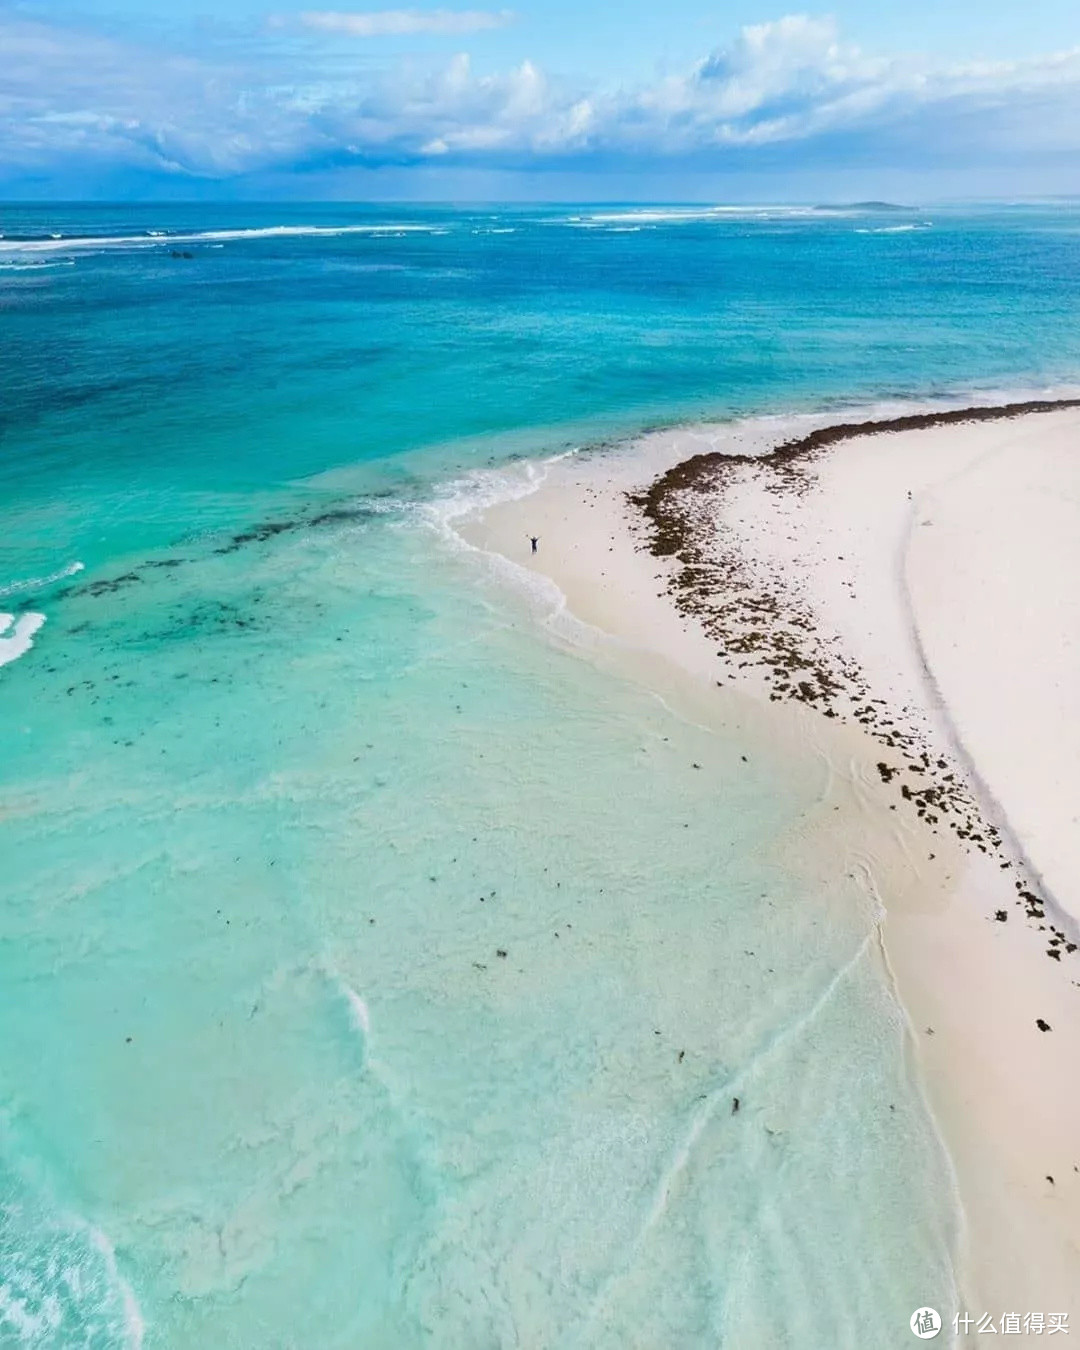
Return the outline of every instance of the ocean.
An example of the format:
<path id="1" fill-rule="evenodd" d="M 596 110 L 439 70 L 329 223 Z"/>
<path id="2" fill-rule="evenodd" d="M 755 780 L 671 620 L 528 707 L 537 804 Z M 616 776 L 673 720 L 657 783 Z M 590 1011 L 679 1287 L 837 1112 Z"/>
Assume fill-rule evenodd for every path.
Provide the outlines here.
<path id="1" fill-rule="evenodd" d="M 0 1346 L 156 1350 L 628 1350 L 833 1350 L 909 1345 L 911 1310 L 952 1305 L 962 1230 L 947 1159 L 906 1048 L 905 1021 L 875 961 L 876 919 L 853 884 L 815 888 L 785 847 L 822 793 L 822 768 L 693 724 L 646 688 L 551 636 L 536 596 L 517 590 L 459 542 L 451 523 L 471 503 L 526 490 L 542 459 L 693 420 L 849 410 L 871 404 L 1062 389 L 1080 373 L 1080 208 L 1052 204 L 921 209 L 317 206 L 0 206 Z"/>

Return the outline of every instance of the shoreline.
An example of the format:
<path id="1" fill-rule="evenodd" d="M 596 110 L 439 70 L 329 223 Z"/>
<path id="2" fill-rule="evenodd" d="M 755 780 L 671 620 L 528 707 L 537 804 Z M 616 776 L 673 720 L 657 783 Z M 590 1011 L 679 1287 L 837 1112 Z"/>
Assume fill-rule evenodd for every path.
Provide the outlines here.
<path id="1" fill-rule="evenodd" d="M 1010 420 L 1024 416 L 1080 408 L 1080 398 L 1029 400 L 905 414 L 896 417 L 830 424 L 783 442 L 763 455 L 715 452 L 697 455 L 680 462 L 654 482 L 635 502 L 653 523 L 661 543 L 667 544 L 657 510 L 667 492 L 699 486 L 698 481 L 710 473 L 738 463 L 768 464 L 785 468 L 811 459 L 820 451 L 845 441 L 868 436 L 979 422 Z M 652 551 L 658 556 L 671 551 L 665 547 L 662 551 L 654 547 Z"/>
<path id="2" fill-rule="evenodd" d="M 766 593 L 759 577 L 739 577 L 741 559 L 721 561 L 710 574 L 702 548 L 702 527 L 688 494 L 724 493 L 727 479 L 741 469 L 776 475 L 763 485 L 769 493 L 798 495 L 809 489 L 814 462 L 834 445 L 881 436 L 1012 421 L 1080 410 L 1080 398 L 1028 401 L 910 414 L 892 418 L 830 425 L 787 440 L 761 456 L 713 451 L 683 460 L 629 498 L 648 523 L 647 550 L 659 560 L 671 559 L 676 568 L 669 580 L 670 593 L 682 613 L 713 621 L 711 631 L 730 643 L 732 637 L 709 611 L 719 579 L 753 591 L 751 621 L 777 617 L 777 601 L 794 596 Z M 952 719 L 928 658 L 910 595 L 910 580 L 905 574 L 900 585 L 908 638 L 917 670 L 905 693 L 928 698 L 951 753 L 960 759 L 973 792 L 967 801 L 959 787 L 940 782 L 928 789 L 910 779 L 899 790 L 931 822 L 960 813 L 963 823 L 952 822 L 962 839 L 973 839 L 982 851 L 1002 852 L 1008 835 L 1009 852 L 1023 863 L 1044 895 L 1037 898 L 1029 888 L 1016 887 L 1032 918 L 1041 919 L 1047 903 L 1069 929 L 1069 939 L 1080 943 L 1080 891 L 1072 907 L 1059 899 L 1011 826 L 1010 812 L 978 769 L 982 755 L 970 752 Z M 850 663 L 850 650 L 836 657 L 813 647 L 813 634 L 805 630 L 801 641 L 788 630 L 745 633 L 745 621 L 731 646 L 735 652 L 768 671 L 769 700 L 793 699 L 820 708 L 826 716 L 858 721 L 889 750 L 900 751 L 916 774 L 934 776 L 925 751 L 918 748 L 923 728 L 906 728 L 877 709 L 888 701 L 870 698 L 872 684 Z M 903 774 L 903 768 L 883 762 L 877 765 L 885 783 Z M 1080 852 L 1072 860 L 1073 888 L 1080 873 Z M 962 463 L 948 472 L 966 474 L 970 466 Z M 807 615 L 814 628 L 821 628 L 820 615 Z M 1064 930 L 1052 927 L 1053 936 L 1065 940 Z M 913 512 L 919 506 L 908 489 Z M 1015 528 L 1015 520 L 1008 520 L 1003 529 Z M 805 678 L 792 676 L 789 665 Z M 1027 578 L 1035 586 L 1045 579 Z"/>
<path id="3" fill-rule="evenodd" d="M 1080 1048 L 1080 960 L 1069 898 L 1049 894 L 1032 840 L 1015 833 L 1008 808 L 979 773 L 987 727 L 957 731 L 955 702 L 979 687 L 990 621 L 975 658 L 948 650 L 957 605 L 967 604 L 970 588 L 942 598 L 941 578 L 964 557 L 967 535 L 920 525 L 945 478 L 957 481 L 998 457 L 1022 476 L 1032 448 L 1080 431 L 1080 399 L 913 414 L 872 423 L 842 423 L 786 438 L 764 455 L 742 452 L 739 424 L 654 433 L 615 453 L 606 449 L 554 464 L 530 496 L 484 508 L 456 525 L 467 543 L 558 586 L 568 615 L 552 610 L 548 626 L 565 628 L 567 615 L 616 640 L 613 662 L 656 688 L 677 667 L 703 720 L 754 704 L 781 738 L 812 746 L 830 765 L 830 803 L 843 822 L 839 845 L 864 873 L 867 896 L 882 906 L 882 967 L 908 1014 L 916 1065 L 955 1171 L 967 1236 L 958 1254 L 961 1302 L 969 1312 L 1012 1309 L 1080 1313 L 1080 1144 L 1080 1091 L 1069 1082 Z M 837 848 L 837 834 L 825 831 L 808 848 Z M 933 678 L 951 660 L 945 696 Z M 529 533 L 540 534 L 540 553 L 527 553 Z M 1038 650 L 1024 658 L 1035 672 Z"/>

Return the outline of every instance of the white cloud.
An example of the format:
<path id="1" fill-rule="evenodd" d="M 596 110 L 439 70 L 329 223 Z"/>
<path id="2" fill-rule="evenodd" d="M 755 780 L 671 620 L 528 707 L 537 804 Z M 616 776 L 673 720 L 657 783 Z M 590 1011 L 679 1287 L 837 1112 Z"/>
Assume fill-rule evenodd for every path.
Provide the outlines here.
<path id="1" fill-rule="evenodd" d="M 305 12 L 298 16 L 298 23 L 309 29 L 361 38 L 423 34 L 460 35 L 503 27 L 512 22 L 515 16 L 511 11 L 386 10 L 363 12 L 328 11 Z M 279 24 L 287 21 L 279 19 Z"/>
<path id="2" fill-rule="evenodd" d="M 449 162 L 514 166 L 627 164 L 767 162 L 775 166 L 843 163 L 846 157 L 902 167 L 928 163 L 988 164 L 1080 151 L 1080 49 L 1017 62 L 948 64 L 923 58 L 870 56 L 844 41 L 833 22 L 796 16 L 750 27 L 684 72 L 629 89 L 551 77 L 527 59 L 500 73 L 477 73 L 465 52 L 438 66 L 413 61 L 372 66 L 297 49 L 286 34 L 280 46 L 230 46 L 228 60 L 210 50 L 202 58 L 142 49 L 118 40 L 3 16 L 0 9 L 0 46 L 7 58 L 0 72 L 0 173 L 40 171 L 69 162 L 219 178 L 344 164 Z M 371 20 L 414 15 L 411 10 L 336 17 Z M 452 12 L 427 11 L 425 22 Z"/>
<path id="3" fill-rule="evenodd" d="M 689 72 L 628 94 L 618 109 L 608 109 L 607 134 L 617 145 L 651 147 L 659 154 L 691 154 L 726 147 L 756 147 L 808 141 L 829 136 L 879 136 L 891 143 L 936 111 L 943 132 L 955 134 L 971 112 L 994 113 L 993 123 L 962 128 L 970 143 L 992 154 L 998 119 L 1026 125 L 1034 140 L 1066 140 L 1080 149 L 1080 48 L 1031 60 L 978 66 L 947 64 L 911 57 L 874 58 L 841 40 L 834 21 L 790 15 L 774 22 L 744 27 L 731 46 L 713 53 Z M 1038 128 L 1030 123 L 1028 110 L 1048 97 L 1060 108 L 1059 119 Z M 921 148 L 930 156 L 941 147 L 928 142 Z"/>

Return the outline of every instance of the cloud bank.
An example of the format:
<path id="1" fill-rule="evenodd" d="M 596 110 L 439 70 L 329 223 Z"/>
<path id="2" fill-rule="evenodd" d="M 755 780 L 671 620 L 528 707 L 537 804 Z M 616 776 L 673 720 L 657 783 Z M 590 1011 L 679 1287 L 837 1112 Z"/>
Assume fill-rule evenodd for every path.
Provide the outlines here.
<path id="1" fill-rule="evenodd" d="M 319 37 L 320 51 L 290 47 L 291 35 L 203 52 L 151 51 L 112 37 L 19 19 L 0 10 L 0 48 L 8 55 L 0 75 L 0 184 L 35 174 L 61 176 L 77 163 L 83 175 L 128 170 L 185 180 L 227 181 L 257 174 L 308 174 L 352 166 L 449 164 L 508 170 L 632 171 L 671 165 L 786 169 L 873 162 L 895 166 L 1046 163 L 1080 152 L 1080 48 L 1009 63 L 938 63 L 928 58 L 871 55 L 844 41 L 834 22 L 798 15 L 748 27 L 688 69 L 628 88 L 548 75 L 527 59 L 501 72 L 479 74 L 465 52 L 435 65 L 401 59 L 380 68 L 343 59 L 339 39 L 420 33 L 461 34 L 508 23 L 508 11 L 395 11 L 360 13 L 321 11 L 298 16 L 304 32 Z"/>
<path id="2" fill-rule="evenodd" d="M 423 34 L 461 35 L 504 27 L 515 19 L 512 11 L 449 11 L 390 10 L 369 12 L 316 11 L 298 15 L 298 24 L 309 29 L 361 38 Z"/>

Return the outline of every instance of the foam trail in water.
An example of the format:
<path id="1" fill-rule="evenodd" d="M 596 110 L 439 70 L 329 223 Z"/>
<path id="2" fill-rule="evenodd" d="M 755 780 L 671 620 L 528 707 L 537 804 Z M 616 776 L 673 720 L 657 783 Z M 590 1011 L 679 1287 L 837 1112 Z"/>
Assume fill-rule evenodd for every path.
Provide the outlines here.
<path id="1" fill-rule="evenodd" d="M 446 232 L 432 226 L 402 223 L 342 226 L 279 226 L 245 229 L 228 229 L 153 236 L 143 235 L 59 237 L 16 241 L 6 240 L 0 242 L 0 254 L 33 254 L 51 252 L 68 252 L 73 250 L 118 249 L 126 247 L 157 248 L 164 244 L 192 244 L 280 237 L 363 235 L 397 235 L 411 233 L 441 234 Z"/>
<path id="2" fill-rule="evenodd" d="M 484 557 L 490 567 L 530 595 L 547 623 L 565 613 L 567 598 L 555 582 L 541 573 L 525 568 L 498 552 L 480 548 L 468 542 L 454 523 L 503 502 L 517 500 L 530 496 L 544 485 L 551 465 L 576 454 L 577 450 L 568 450 L 541 460 L 526 460 L 504 470 L 476 470 L 454 479 L 434 501 L 415 504 L 418 516 L 435 529 L 452 548 Z"/>
<path id="3" fill-rule="evenodd" d="M 448 537 L 459 538 L 452 522 L 463 517 L 478 513 L 501 502 L 521 499 L 531 495 L 542 487 L 548 475 L 550 466 L 577 453 L 576 449 L 568 450 L 539 460 L 529 459 L 500 470 L 484 469 L 474 470 L 447 483 L 436 500 L 422 504 L 421 511 L 426 519 Z"/>
<path id="4" fill-rule="evenodd" d="M 362 996 L 332 967 L 319 965 L 320 974 L 331 984 L 335 994 L 343 999 L 347 1005 L 350 1022 L 354 1030 L 360 1034 L 366 1056 L 370 1053 L 371 1021 L 369 1008 Z"/>
<path id="5" fill-rule="evenodd" d="M 0 261 L 0 274 L 43 271 L 60 267 L 69 267 L 74 266 L 74 260 L 65 258 L 53 258 L 55 259 Z"/>
<path id="6" fill-rule="evenodd" d="M 933 228 L 931 222 L 920 222 L 881 227 L 868 227 L 855 229 L 856 234 L 867 234 L 871 235 L 905 233 Z"/>
<path id="7" fill-rule="evenodd" d="M 809 1005 L 788 1023 L 780 1027 L 733 1073 L 714 1086 L 701 1100 L 692 1113 L 686 1129 L 663 1167 L 654 1189 L 651 1203 L 637 1231 L 617 1266 L 609 1272 L 594 1299 L 588 1314 L 589 1325 L 603 1321 L 616 1287 L 640 1259 L 646 1243 L 659 1222 L 667 1215 L 673 1191 L 687 1171 L 699 1142 L 721 1108 L 731 1101 L 734 1090 L 764 1061 L 812 1025 L 834 995 L 868 953 L 877 933 L 871 932 L 864 937 L 848 960 L 833 974 Z"/>
<path id="8" fill-rule="evenodd" d="M 358 1030 L 360 1030 L 366 1038 L 370 1037 L 371 1028 L 369 1011 L 365 1001 L 349 986 L 342 981 L 342 988 L 349 1006 L 351 1016 Z"/>
<path id="9" fill-rule="evenodd" d="M 13 614 L 0 613 L 0 666 L 16 660 L 27 652 L 33 645 L 33 636 L 45 622 L 45 614 L 28 612 L 19 616 L 17 620 Z"/>
<path id="10" fill-rule="evenodd" d="M 839 208 L 825 212 L 808 207 L 747 205 L 743 206 L 718 206 L 665 209 L 647 208 L 593 213 L 586 216 L 572 215 L 561 222 L 580 228 L 592 228 L 617 223 L 634 222 L 642 224 L 657 225 L 750 219 L 759 220 L 798 218 L 821 215 L 842 215 L 847 213 Z"/>
<path id="11" fill-rule="evenodd" d="M 145 1323 L 133 1289 L 121 1275 L 117 1266 L 115 1250 L 106 1235 L 98 1228 L 89 1228 L 89 1236 L 92 1246 L 101 1254 L 109 1276 L 120 1295 L 123 1310 L 124 1324 L 130 1350 L 141 1350 L 145 1334 Z"/>
<path id="12" fill-rule="evenodd" d="M 80 561 L 74 561 L 56 572 L 40 578 L 30 578 L 16 581 L 0 586 L 0 597 L 39 589 L 76 574 L 85 569 L 85 564 Z"/>

